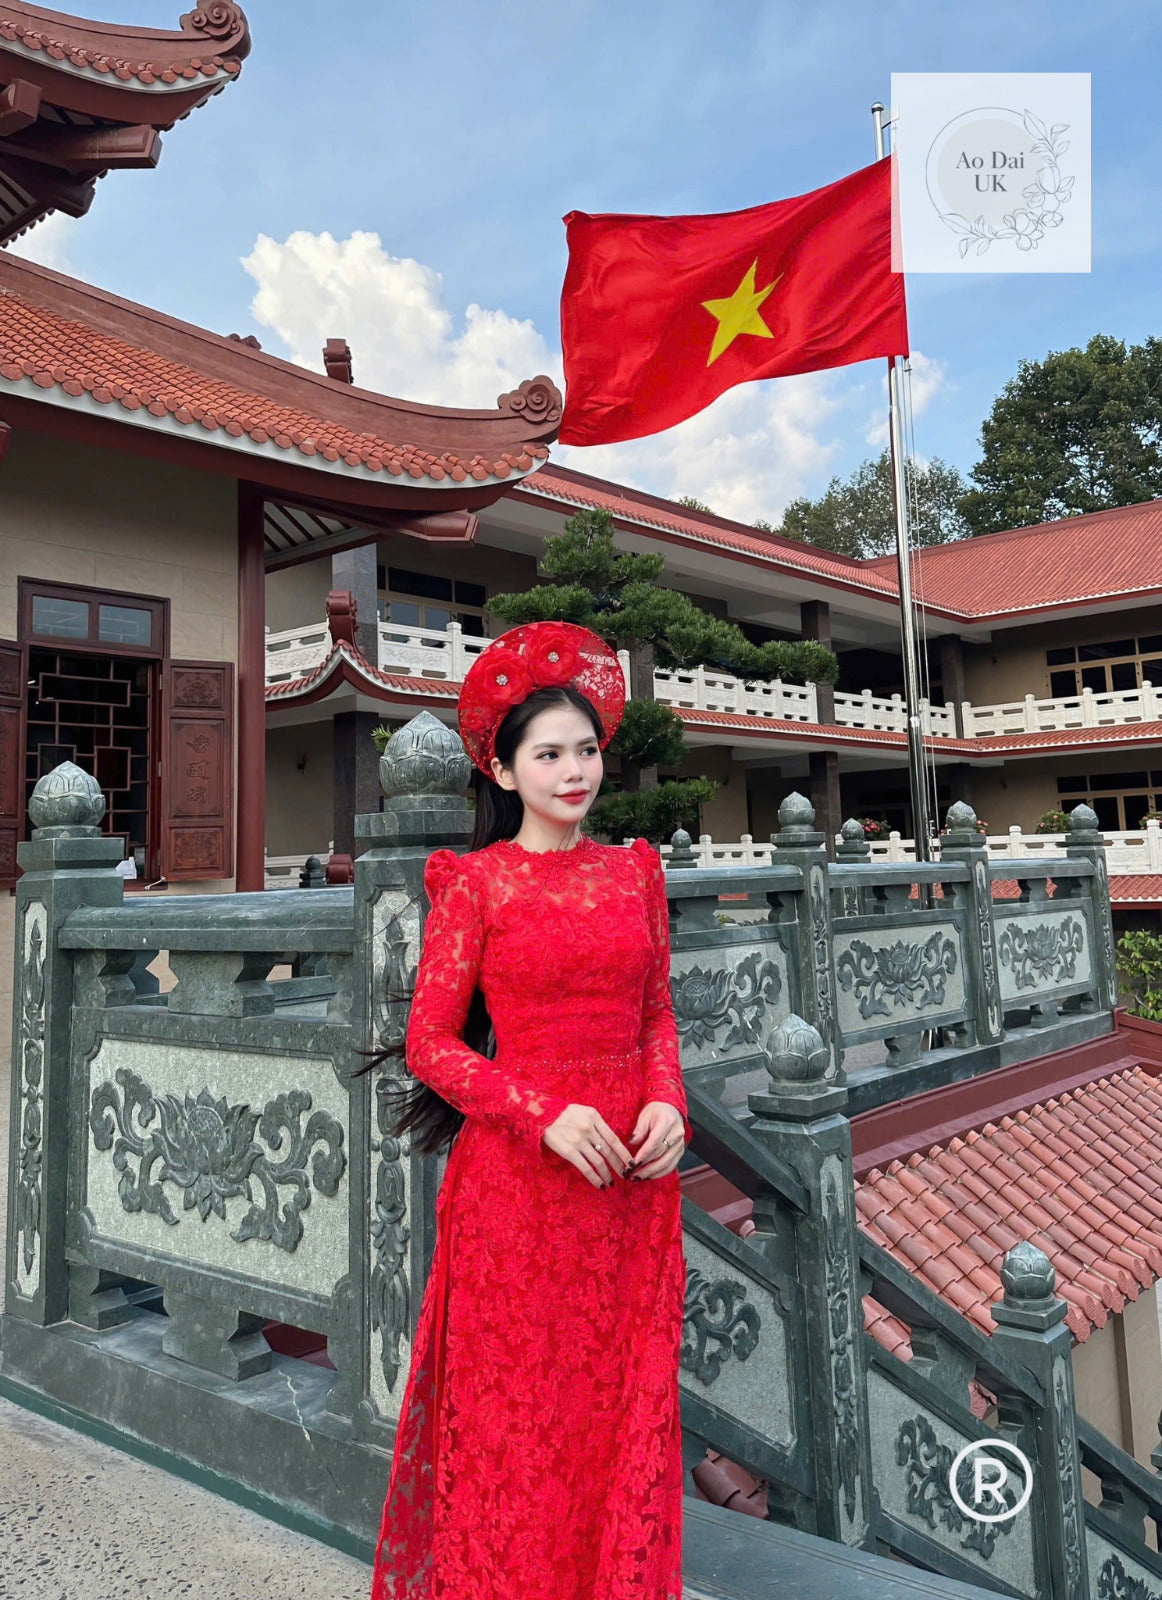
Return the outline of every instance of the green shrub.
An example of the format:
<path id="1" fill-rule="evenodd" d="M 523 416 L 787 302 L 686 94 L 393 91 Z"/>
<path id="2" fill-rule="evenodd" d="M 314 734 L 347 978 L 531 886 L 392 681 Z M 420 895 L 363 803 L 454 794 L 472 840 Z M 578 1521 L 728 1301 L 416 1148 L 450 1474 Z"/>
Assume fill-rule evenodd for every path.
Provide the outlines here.
<path id="1" fill-rule="evenodd" d="M 1070 831 L 1069 814 L 1063 810 L 1056 808 L 1051 808 L 1042 814 L 1038 819 L 1034 830 L 1036 834 L 1064 834 Z"/>
<path id="2" fill-rule="evenodd" d="M 1143 930 L 1125 933 L 1117 942 L 1117 970 L 1124 1004 L 1131 1013 L 1151 1021 L 1162 1022 L 1162 936 Z"/>

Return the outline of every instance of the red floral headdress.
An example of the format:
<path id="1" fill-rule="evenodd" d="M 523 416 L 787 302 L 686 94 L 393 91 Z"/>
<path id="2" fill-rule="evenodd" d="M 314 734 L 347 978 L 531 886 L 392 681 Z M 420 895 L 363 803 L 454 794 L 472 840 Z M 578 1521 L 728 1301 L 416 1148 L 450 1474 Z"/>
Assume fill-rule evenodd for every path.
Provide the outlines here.
<path id="1" fill-rule="evenodd" d="M 626 689 L 624 673 L 615 651 L 592 630 L 559 620 L 518 625 L 491 642 L 472 663 L 464 679 L 459 698 L 459 727 L 464 746 L 476 766 L 490 778 L 496 731 L 506 714 L 538 688 L 566 684 L 583 693 L 595 706 L 604 730 L 599 743 L 603 750 L 616 731 L 624 708 Z"/>

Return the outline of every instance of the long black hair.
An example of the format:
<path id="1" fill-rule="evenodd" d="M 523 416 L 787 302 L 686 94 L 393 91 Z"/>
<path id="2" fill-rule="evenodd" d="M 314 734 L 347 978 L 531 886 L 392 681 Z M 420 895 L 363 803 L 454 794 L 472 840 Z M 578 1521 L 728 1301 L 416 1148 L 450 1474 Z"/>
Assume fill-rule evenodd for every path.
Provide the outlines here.
<path id="1" fill-rule="evenodd" d="M 410 1131 L 412 1150 L 424 1154 L 435 1154 L 452 1142 L 465 1121 L 465 1115 L 419 1078 L 410 1082 L 386 1073 L 377 1086 L 377 1092 L 389 1098 L 391 1133 L 396 1137 Z M 504 767 L 511 769 L 533 718 L 545 710 L 559 706 L 576 708 L 588 717 L 599 742 L 605 734 L 598 711 L 588 697 L 570 685 L 537 688 L 526 699 L 510 709 L 497 728 L 494 751 Z M 494 842 L 515 837 L 523 823 L 524 806 L 517 792 L 504 789 L 492 778 L 474 767 L 472 781 L 475 804 L 471 851 L 479 850 Z M 490 1058 L 495 1050 L 493 1030 L 482 991 L 477 986 L 472 995 L 462 1035 L 464 1044 Z M 399 1037 L 375 1051 L 364 1051 L 366 1062 L 353 1076 L 384 1066 L 405 1055 L 405 1041 Z M 411 1000 L 412 992 L 388 993 L 384 998 L 389 1003 Z"/>

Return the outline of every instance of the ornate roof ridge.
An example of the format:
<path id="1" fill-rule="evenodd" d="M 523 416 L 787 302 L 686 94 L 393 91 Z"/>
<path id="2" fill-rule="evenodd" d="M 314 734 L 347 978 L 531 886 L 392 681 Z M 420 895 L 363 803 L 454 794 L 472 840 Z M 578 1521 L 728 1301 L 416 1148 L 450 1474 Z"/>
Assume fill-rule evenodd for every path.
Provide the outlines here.
<path id="1" fill-rule="evenodd" d="M 242 8 L 232 0 L 208 0 L 180 17 L 178 30 L 160 30 L 94 21 L 15 0 L 0 0 L 0 51 L 9 45 L 66 72 L 91 72 L 127 85 L 135 81 L 145 88 L 183 87 L 222 76 L 235 76 L 251 47 L 248 23 Z"/>

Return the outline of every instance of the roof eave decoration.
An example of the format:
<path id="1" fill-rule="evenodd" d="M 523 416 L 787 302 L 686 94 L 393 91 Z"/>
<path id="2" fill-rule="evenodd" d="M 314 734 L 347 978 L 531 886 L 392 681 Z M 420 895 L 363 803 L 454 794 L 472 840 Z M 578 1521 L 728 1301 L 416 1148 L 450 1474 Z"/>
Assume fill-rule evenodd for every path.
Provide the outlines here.
<path id="1" fill-rule="evenodd" d="M 160 135 L 235 78 L 251 46 L 247 18 L 234 0 L 211 0 L 180 17 L 180 30 L 141 29 L 90 21 L 14 0 L 0 0 L 0 245 L 20 235 L 54 210 L 82 216 L 92 202 L 96 180 L 112 169 L 156 166 L 160 150 Z"/>
<path id="2" fill-rule="evenodd" d="M 3 70 L 4 81 L 10 81 L 17 63 L 51 73 L 54 82 L 74 78 L 165 95 L 195 86 L 207 86 L 220 77 L 235 77 L 251 47 L 247 18 L 235 0 L 212 0 L 180 16 L 178 30 L 145 29 L 92 21 L 12 0 L 0 0 L 0 54 L 7 58 Z"/>

